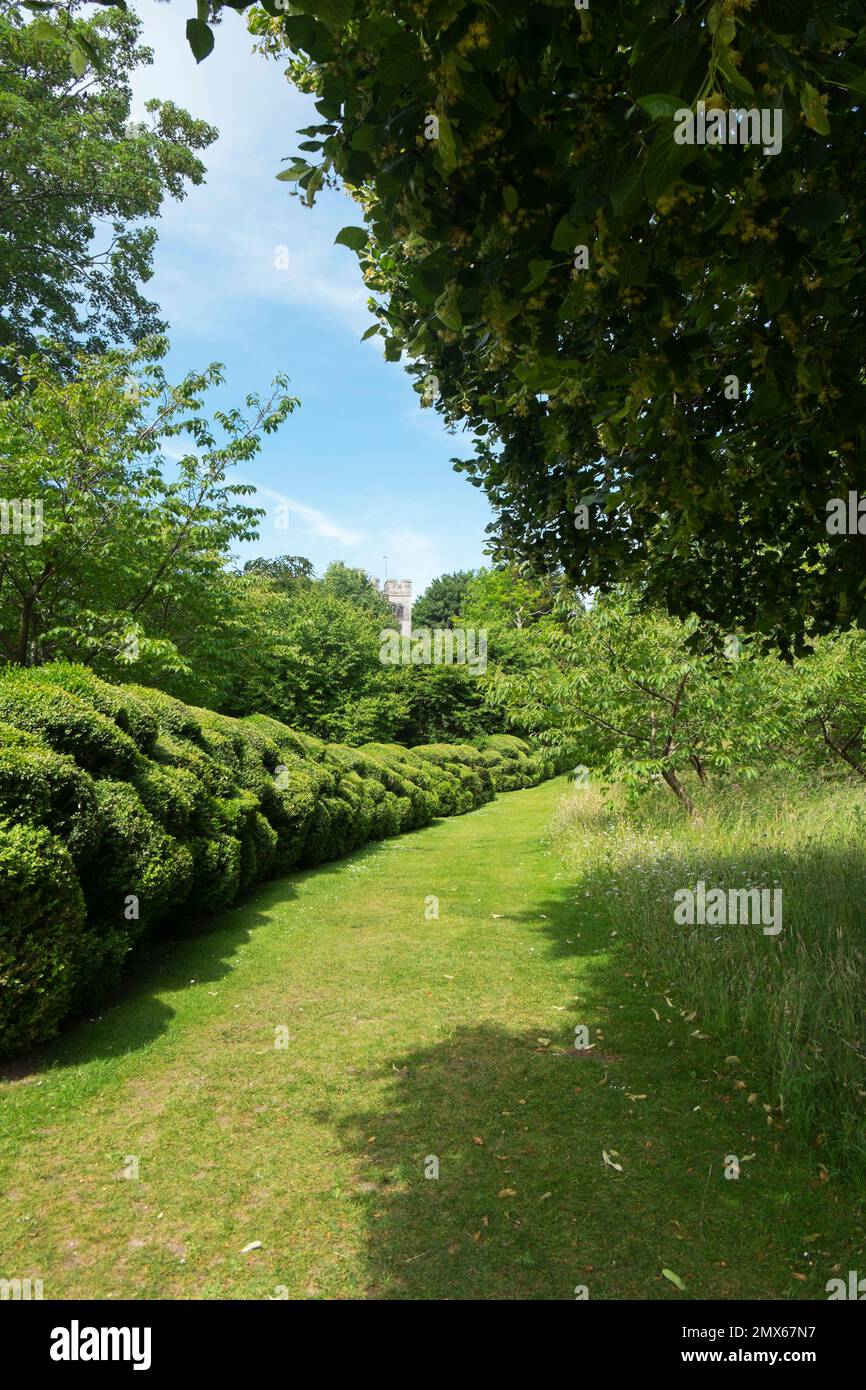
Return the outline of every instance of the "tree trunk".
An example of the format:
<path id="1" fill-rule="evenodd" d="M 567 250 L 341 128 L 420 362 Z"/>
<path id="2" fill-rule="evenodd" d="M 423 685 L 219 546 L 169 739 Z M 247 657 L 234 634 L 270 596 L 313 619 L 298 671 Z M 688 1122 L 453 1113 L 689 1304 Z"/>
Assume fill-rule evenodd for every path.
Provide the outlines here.
<path id="1" fill-rule="evenodd" d="M 708 779 L 705 767 L 700 759 L 695 755 L 691 755 L 691 761 L 696 771 L 700 781 L 703 786 L 708 785 Z"/>
<path id="2" fill-rule="evenodd" d="M 853 736 L 844 743 L 840 744 L 831 734 L 827 722 L 821 717 L 819 720 L 825 742 L 832 752 L 838 756 L 862 778 L 866 779 L 866 770 L 856 757 L 848 751 L 852 743 L 859 742 L 862 738 L 862 730 Z"/>
<path id="3" fill-rule="evenodd" d="M 690 816 L 694 814 L 695 806 L 688 792 L 679 780 L 674 770 L 668 767 L 662 771 L 663 779 L 683 806 Z"/>
<path id="4" fill-rule="evenodd" d="M 30 594 L 23 602 L 20 615 L 18 643 L 14 663 L 23 666 L 28 664 L 29 641 L 33 610 L 36 598 L 36 594 Z"/>
<path id="5" fill-rule="evenodd" d="M 829 745 L 833 752 L 838 756 L 862 778 L 866 779 L 866 769 L 855 757 L 850 754 L 845 746 L 840 746 L 835 743 L 828 740 Z"/>

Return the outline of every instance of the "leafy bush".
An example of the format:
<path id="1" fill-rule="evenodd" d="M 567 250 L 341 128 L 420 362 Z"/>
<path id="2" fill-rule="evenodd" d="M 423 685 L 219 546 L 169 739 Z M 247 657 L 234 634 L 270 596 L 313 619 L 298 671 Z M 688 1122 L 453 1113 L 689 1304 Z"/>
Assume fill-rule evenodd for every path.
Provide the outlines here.
<path id="1" fill-rule="evenodd" d="M 0 992 L 0 1054 L 8 1055 L 54 1034 L 69 1008 L 78 965 L 86 950 L 85 906 L 70 854 L 61 841 L 44 827 L 15 824 L 0 821 Z"/>
<path id="2" fill-rule="evenodd" d="M 69 663 L 55 663 L 50 666 L 34 668 L 28 672 L 29 679 L 45 681 L 54 686 L 59 686 L 71 694 L 78 696 L 100 713 L 113 721 L 121 730 L 132 738 L 138 748 L 146 752 L 151 750 L 158 734 L 158 721 L 156 715 L 145 700 L 130 687 L 115 687 L 102 680 L 86 667 Z"/>
<path id="3" fill-rule="evenodd" d="M 92 778 L 78 767 L 73 760 L 37 745 L 18 747 L 0 747 L 0 816 L 19 823 L 40 825 L 50 830 L 63 841 L 76 865 L 84 864 L 92 855 L 99 841 L 100 831 L 95 785 Z"/>
<path id="4" fill-rule="evenodd" d="M 4 671 L 0 684 L 0 718 L 29 732 L 41 735 L 50 747 L 72 756 L 86 770 L 97 775 L 107 776 L 131 770 L 136 754 L 135 744 L 111 720 L 98 712 L 91 698 L 86 700 L 49 681 L 45 674 L 53 669 L 49 667 L 39 671 L 27 670 Z"/>
<path id="5" fill-rule="evenodd" d="M 108 685 L 83 667 L 57 663 L 35 672 L 5 669 L 0 677 L 0 901 L 11 904 L 0 929 L 0 980 L 11 985 L 0 1018 L 0 1048 L 10 1051 L 50 1036 L 65 1015 L 101 993 L 115 980 L 136 941 L 159 925 L 219 910 L 264 877 L 340 857 L 363 843 L 422 826 L 437 816 L 463 813 L 490 799 L 497 788 L 530 785 L 553 769 L 518 739 L 483 738 L 476 744 L 438 744 L 410 749 L 386 742 L 354 747 L 323 742 L 262 715 L 240 720 L 190 707 L 159 691 Z"/>

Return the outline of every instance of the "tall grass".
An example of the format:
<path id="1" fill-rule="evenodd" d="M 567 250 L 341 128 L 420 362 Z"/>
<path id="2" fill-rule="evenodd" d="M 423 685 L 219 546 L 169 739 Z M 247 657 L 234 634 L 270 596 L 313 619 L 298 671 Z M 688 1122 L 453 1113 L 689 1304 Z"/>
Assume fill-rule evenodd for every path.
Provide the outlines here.
<path id="1" fill-rule="evenodd" d="M 636 803 L 591 787 L 577 790 L 562 806 L 554 830 L 578 876 L 582 900 L 613 918 L 620 935 L 637 946 L 648 971 L 665 984 L 681 1009 L 695 1012 L 696 1024 L 763 1073 L 771 1099 L 766 1123 L 781 1123 L 820 1150 L 823 1162 L 863 1174 L 866 1169 L 866 790 L 858 785 L 772 781 L 702 795 L 700 818 L 690 823 L 662 790 Z M 782 888 L 783 926 L 778 936 L 764 935 L 760 925 L 695 926 L 674 924 L 674 893 L 701 880 L 710 888 Z"/>

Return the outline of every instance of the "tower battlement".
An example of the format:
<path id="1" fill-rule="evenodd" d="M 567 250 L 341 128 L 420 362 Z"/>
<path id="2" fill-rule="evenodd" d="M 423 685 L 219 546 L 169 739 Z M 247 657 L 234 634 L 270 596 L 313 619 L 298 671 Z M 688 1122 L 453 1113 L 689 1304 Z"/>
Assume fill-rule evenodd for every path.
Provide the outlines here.
<path id="1" fill-rule="evenodd" d="M 384 582 L 382 590 L 400 624 L 401 635 L 411 636 L 412 628 L 411 620 L 412 602 L 412 581 L 405 579 L 401 580 L 389 579 Z"/>

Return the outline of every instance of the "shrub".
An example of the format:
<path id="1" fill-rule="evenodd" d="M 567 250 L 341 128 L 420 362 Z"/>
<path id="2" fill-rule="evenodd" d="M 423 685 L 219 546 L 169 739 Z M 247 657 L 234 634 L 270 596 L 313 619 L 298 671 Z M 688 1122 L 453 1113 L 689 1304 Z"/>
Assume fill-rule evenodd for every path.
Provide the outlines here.
<path id="1" fill-rule="evenodd" d="M 158 734 L 158 721 L 156 715 L 132 688 L 113 686 L 98 677 L 86 667 L 69 663 L 54 663 L 28 672 L 29 677 L 34 680 L 42 680 L 59 687 L 76 696 L 99 713 L 112 720 L 124 733 L 128 734 L 139 749 L 146 752 L 152 748 Z"/>
<path id="2" fill-rule="evenodd" d="M 135 744 L 112 721 L 93 709 L 75 695 L 46 681 L 42 672 L 0 670 L 0 718 L 41 737 L 55 750 L 72 756 L 80 766 L 97 775 L 109 776 L 130 771 L 136 758 Z"/>
<path id="3" fill-rule="evenodd" d="M 133 786 L 106 779 L 96 784 L 101 830 L 100 843 L 83 886 L 95 940 L 85 976 L 86 983 L 103 985 L 114 980 L 122 961 L 140 934 L 188 896 L 193 884 L 194 864 L 191 849 L 169 835 L 146 809 Z"/>
<path id="4" fill-rule="evenodd" d="M 0 1047 L 8 1051 L 49 1036 L 65 1013 L 93 998 L 114 980 L 139 937 L 161 924 L 220 910 L 266 876 L 340 857 L 367 841 L 395 835 L 439 816 L 463 813 L 491 798 L 496 787 L 527 786 L 551 765 L 517 738 L 488 738 L 473 744 L 436 744 L 410 749 L 382 742 L 355 748 L 324 742 L 262 715 L 240 720 L 187 706 L 162 692 L 131 686 L 113 687 L 78 665 L 56 664 L 37 670 L 0 672 L 0 873 L 6 876 L 6 901 L 32 894 L 1 929 L 0 958 L 12 989 L 10 1010 L 0 1014 Z"/>
<path id="5" fill-rule="evenodd" d="M 187 768 L 161 764 L 142 759 L 131 779 L 143 805 L 160 824 L 173 835 L 182 836 L 192 827 L 204 830 L 203 820 L 210 816 L 213 802 L 194 775 Z"/>
<path id="6" fill-rule="evenodd" d="M 24 824 L 34 824 L 46 827 L 62 840 L 76 864 L 81 865 L 91 857 L 99 841 L 100 831 L 95 785 L 91 777 L 79 768 L 72 759 L 43 747 L 26 744 L 20 747 L 0 747 L 0 817 Z"/>
<path id="7" fill-rule="evenodd" d="M 170 732 L 181 738 L 196 738 L 200 732 L 200 725 L 194 709 L 162 691 L 137 685 L 123 686 L 124 695 L 128 697 L 137 697 L 142 708 L 150 713 L 156 720 L 159 729 Z"/>
<path id="8" fill-rule="evenodd" d="M 88 946 L 85 906 L 70 855 L 60 840 L 43 827 L 8 823 L 0 823 L 0 1053 L 8 1055 L 53 1035 L 68 1011 L 76 979 L 76 970 Z"/>
<path id="9" fill-rule="evenodd" d="M 232 903 L 237 896 L 240 884 L 241 864 L 241 845 L 239 839 L 224 833 L 215 832 L 205 837 L 197 837 L 190 842 L 193 864 L 193 879 L 189 905 L 194 915 L 216 912 Z"/>

